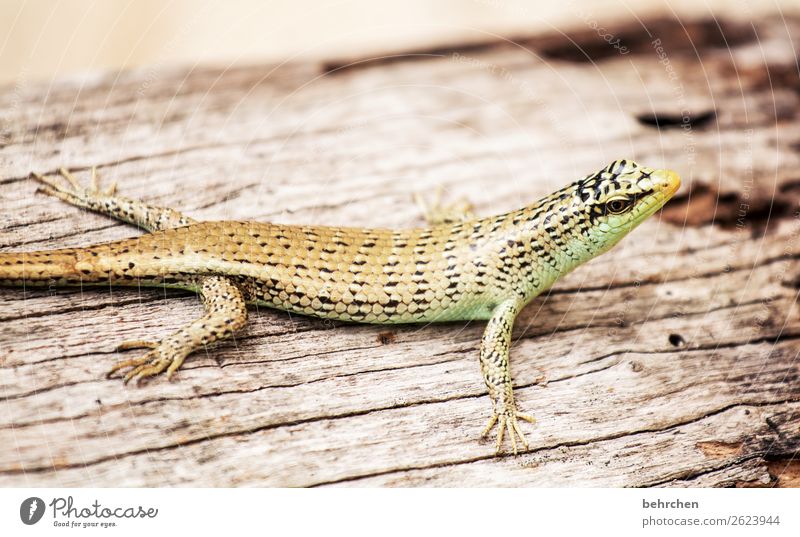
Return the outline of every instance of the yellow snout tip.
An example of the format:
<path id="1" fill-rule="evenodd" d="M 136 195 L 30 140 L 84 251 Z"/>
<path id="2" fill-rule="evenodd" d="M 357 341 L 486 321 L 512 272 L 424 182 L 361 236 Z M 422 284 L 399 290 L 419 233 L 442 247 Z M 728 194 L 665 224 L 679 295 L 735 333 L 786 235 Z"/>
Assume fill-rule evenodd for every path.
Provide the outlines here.
<path id="1" fill-rule="evenodd" d="M 659 170 L 660 181 L 667 195 L 671 197 L 679 188 L 681 184 L 680 176 L 676 172 L 669 170 Z"/>

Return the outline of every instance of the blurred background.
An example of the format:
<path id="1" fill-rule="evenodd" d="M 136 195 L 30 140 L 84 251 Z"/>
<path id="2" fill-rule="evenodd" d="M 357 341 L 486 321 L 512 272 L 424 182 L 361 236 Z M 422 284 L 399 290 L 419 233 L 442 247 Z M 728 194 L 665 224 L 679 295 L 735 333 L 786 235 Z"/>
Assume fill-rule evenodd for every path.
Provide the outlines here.
<path id="1" fill-rule="evenodd" d="M 396 51 L 474 39 L 481 35 L 523 35 L 545 29 L 565 29 L 574 27 L 589 17 L 602 24 L 657 15 L 686 17 L 703 16 L 752 17 L 764 12 L 799 11 L 800 0 L 644 0 L 627 2 L 619 0 L 566 0 L 559 2 L 512 0 L 406 0 L 401 2 L 361 0 L 240 0 L 220 2 L 185 0 L 4 0 L 0 7 L 0 84 L 49 79 L 69 74 L 152 65 L 211 63 L 230 65 L 245 63 L 283 61 L 295 58 L 325 58 Z"/>

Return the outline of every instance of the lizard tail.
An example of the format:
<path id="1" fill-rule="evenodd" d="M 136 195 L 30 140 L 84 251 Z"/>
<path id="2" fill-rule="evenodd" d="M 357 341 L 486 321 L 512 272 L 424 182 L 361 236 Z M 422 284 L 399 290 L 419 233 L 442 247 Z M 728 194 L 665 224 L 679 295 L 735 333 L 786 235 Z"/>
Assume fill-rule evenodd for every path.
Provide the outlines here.
<path id="1" fill-rule="evenodd" d="M 55 283 L 62 285 L 92 283 L 102 280 L 98 274 L 82 271 L 77 250 L 72 248 L 46 251 L 24 252 L 14 252 L 0 253 L 0 285 L 29 285 L 40 286 Z"/>

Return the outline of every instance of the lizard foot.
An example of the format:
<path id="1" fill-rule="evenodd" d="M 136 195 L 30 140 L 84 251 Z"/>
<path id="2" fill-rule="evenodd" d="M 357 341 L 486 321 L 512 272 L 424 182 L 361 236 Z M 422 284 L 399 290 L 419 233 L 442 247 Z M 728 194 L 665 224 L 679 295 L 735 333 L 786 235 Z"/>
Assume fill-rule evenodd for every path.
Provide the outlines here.
<path id="1" fill-rule="evenodd" d="M 59 168 L 59 173 L 69 184 L 71 189 L 55 179 L 32 172 L 30 176 L 43 185 L 38 190 L 44 193 L 53 196 L 74 205 L 79 205 L 90 200 L 97 200 L 106 197 L 113 196 L 116 191 L 116 183 L 112 183 L 109 187 L 104 190 L 100 190 L 98 176 L 95 166 L 91 171 L 90 187 L 84 187 L 78 181 L 69 171 L 64 168 Z"/>
<path id="2" fill-rule="evenodd" d="M 535 418 L 529 415 L 518 412 L 512 404 L 511 408 L 507 408 L 500 414 L 494 413 L 487 425 L 481 433 L 481 437 L 486 437 L 496 424 L 497 428 L 496 453 L 499 454 L 501 449 L 506 429 L 510 439 L 514 455 L 518 455 L 517 440 L 517 436 L 526 450 L 529 446 L 522 431 L 519 426 L 517 419 L 522 419 L 533 424 L 536 422 Z"/>
<path id="3" fill-rule="evenodd" d="M 132 349 L 147 348 L 151 350 L 142 356 L 135 358 L 120 361 L 108 371 L 107 378 L 111 378 L 116 372 L 126 368 L 131 368 L 122 376 L 125 385 L 132 380 L 139 384 L 146 378 L 156 376 L 166 371 L 167 379 L 171 378 L 174 373 L 182 364 L 185 358 L 185 354 L 179 350 L 163 344 L 149 341 L 136 340 L 122 342 L 115 350 L 120 351 Z"/>
<path id="4" fill-rule="evenodd" d="M 461 222 L 473 218 L 472 210 L 474 206 L 467 200 L 462 198 L 452 204 L 446 205 L 441 203 L 443 187 L 440 184 L 435 190 L 433 199 L 431 203 L 426 202 L 419 193 L 414 195 L 415 201 L 420 208 L 427 222 L 432 225 Z"/>

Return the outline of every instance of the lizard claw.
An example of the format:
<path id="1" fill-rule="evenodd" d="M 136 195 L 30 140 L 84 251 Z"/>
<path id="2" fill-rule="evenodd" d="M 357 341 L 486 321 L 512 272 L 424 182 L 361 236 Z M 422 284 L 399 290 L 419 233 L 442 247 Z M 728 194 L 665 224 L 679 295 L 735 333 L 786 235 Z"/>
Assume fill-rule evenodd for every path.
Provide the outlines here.
<path id="1" fill-rule="evenodd" d="M 157 342 L 142 340 L 127 340 L 119 344 L 114 350 L 118 352 L 133 349 L 139 349 L 144 348 L 153 349 L 159 346 Z"/>
<path id="2" fill-rule="evenodd" d="M 110 187 L 104 191 L 100 189 L 96 167 L 92 167 L 91 172 L 90 186 L 86 187 L 82 186 L 73 174 L 64 168 L 59 168 L 59 175 L 65 179 L 70 184 L 67 187 L 60 182 L 50 177 L 41 175 L 35 172 L 31 172 L 30 177 L 43 185 L 38 191 L 58 198 L 73 204 L 90 199 L 113 195 L 117 185 L 114 182 Z"/>
<path id="3" fill-rule="evenodd" d="M 185 358 L 185 354 L 176 349 L 172 349 L 160 343 L 141 340 L 124 341 L 117 347 L 116 351 L 141 348 L 147 348 L 152 349 L 142 356 L 135 358 L 120 361 L 109 370 L 106 376 L 110 379 L 117 372 L 123 369 L 130 368 L 122 377 L 124 385 L 133 380 L 139 386 L 144 379 L 156 376 L 166 371 L 167 380 L 171 378 L 174 373 L 182 364 Z"/>
<path id="4" fill-rule="evenodd" d="M 496 424 L 497 426 L 496 455 L 500 453 L 505 433 L 507 430 L 514 455 L 518 455 L 517 437 L 527 451 L 529 445 L 517 421 L 518 418 L 532 423 L 536 422 L 534 417 L 517 411 L 513 404 L 500 413 L 494 413 L 487 425 L 481 433 L 481 437 L 486 437 Z"/>

